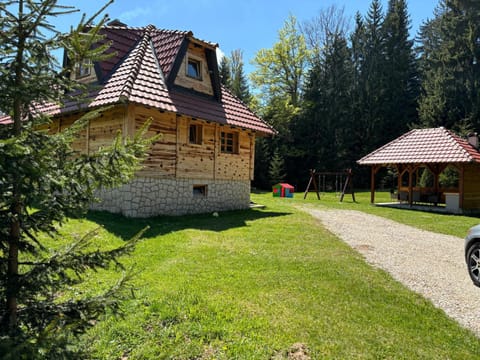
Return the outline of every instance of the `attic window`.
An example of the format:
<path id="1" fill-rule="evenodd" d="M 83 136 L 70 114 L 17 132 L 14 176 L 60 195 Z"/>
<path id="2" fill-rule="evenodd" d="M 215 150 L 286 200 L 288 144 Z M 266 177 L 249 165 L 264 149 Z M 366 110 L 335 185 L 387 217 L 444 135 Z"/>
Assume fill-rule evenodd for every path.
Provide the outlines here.
<path id="1" fill-rule="evenodd" d="M 201 63 L 200 61 L 190 58 L 188 59 L 187 68 L 187 76 L 188 76 L 195 79 L 201 80 Z"/>
<path id="2" fill-rule="evenodd" d="M 92 64 L 90 59 L 85 59 L 80 63 L 76 64 L 75 69 L 75 75 L 76 79 L 78 79 L 86 77 L 90 75 L 91 75 Z"/>

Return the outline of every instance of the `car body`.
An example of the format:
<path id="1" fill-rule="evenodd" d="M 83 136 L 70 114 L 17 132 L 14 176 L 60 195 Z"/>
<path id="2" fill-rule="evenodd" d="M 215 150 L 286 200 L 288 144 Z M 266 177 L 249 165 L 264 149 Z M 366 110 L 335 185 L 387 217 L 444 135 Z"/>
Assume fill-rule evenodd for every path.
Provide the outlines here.
<path id="1" fill-rule="evenodd" d="M 470 228 L 465 239 L 465 260 L 467 265 L 467 269 L 470 277 L 474 285 L 480 287 L 480 224 Z"/>

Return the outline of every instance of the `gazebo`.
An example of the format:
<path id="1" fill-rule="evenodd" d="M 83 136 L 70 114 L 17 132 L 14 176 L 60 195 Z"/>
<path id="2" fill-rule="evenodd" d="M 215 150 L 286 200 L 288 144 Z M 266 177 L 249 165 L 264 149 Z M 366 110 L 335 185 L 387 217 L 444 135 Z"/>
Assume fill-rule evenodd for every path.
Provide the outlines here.
<path id="1" fill-rule="evenodd" d="M 410 204 L 425 204 L 436 205 L 445 203 L 448 211 L 459 213 L 480 211 L 480 163 L 479 140 L 476 133 L 469 135 L 467 140 L 442 127 L 438 128 L 415 129 L 408 132 L 374 151 L 357 161 L 358 164 L 371 166 L 371 203 L 375 203 L 375 177 L 379 170 L 386 167 L 395 169 L 398 174 L 397 200 Z M 457 173 L 457 183 L 445 186 L 439 182 L 440 175 L 448 168 L 453 168 Z"/>

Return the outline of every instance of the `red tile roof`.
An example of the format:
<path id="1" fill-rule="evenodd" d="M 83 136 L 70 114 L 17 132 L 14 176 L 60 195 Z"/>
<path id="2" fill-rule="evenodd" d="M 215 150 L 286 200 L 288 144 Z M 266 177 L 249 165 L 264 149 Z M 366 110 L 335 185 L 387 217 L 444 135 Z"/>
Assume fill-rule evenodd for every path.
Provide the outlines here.
<path id="1" fill-rule="evenodd" d="M 457 163 L 480 162 L 480 152 L 465 140 L 443 127 L 438 128 L 418 129 L 412 130 L 360 159 L 356 162 L 363 165 L 414 164 L 445 163 Z"/>
<path id="2" fill-rule="evenodd" d="M 215 49 L 218 45 L 193 38 L 192 32 L 163 30 L 150 25 L 144 28 L 133 28 L 121 26 L 108 26 L 101 30 L 105 37 L 104 41 L 113 42 L 109 51 L 116 54 L 107 60 L 96 64 L 100 84 L 88 93 L 85 100 L 81 102 L 68 100 L 64 100 L 63 105 L 55 104 L 42 104 L 37 110 L 54 116 L 101 106 L 128 102 L 155 108 L 218 123 L 256 131 L 265 134 L 274 134 L 275 130 L 256 115 L 243 103 L 222 86 L 220 90 L 220 100 L 200 95 L 190 91 L 183 91 L 179 88 L 167 85 L 175 63 L 182 60 L 177 58 L 183 54 L 181 50 L 190 39 L 211 49 Z M 0 123 L 9 121 L 8 117 L 0 117 Z"/>

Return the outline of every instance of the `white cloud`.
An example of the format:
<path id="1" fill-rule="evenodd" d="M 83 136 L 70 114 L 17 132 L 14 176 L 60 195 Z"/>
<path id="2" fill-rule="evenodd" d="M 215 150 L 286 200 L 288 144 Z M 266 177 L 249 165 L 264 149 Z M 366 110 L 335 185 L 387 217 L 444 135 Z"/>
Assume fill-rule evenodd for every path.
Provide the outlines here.
<path id="1" fill-rule="evenodd" d="M 122 21 L 127 22 L 135 19 L 139 17 L 144 17 L 152 14 L 152 10 L 148 7 L 137 7 L 137 8 L 130 10 L 124 12 L 119 15 L 119 19 Z"/>
<path id="2" fill-rule="evenodd" d="M 216 54 L 218 63 L 220 64 L 221 61 L 225 55 L 225 53 L 219 48 L 221 47 L 217 47 L 216 50 Z"/>

